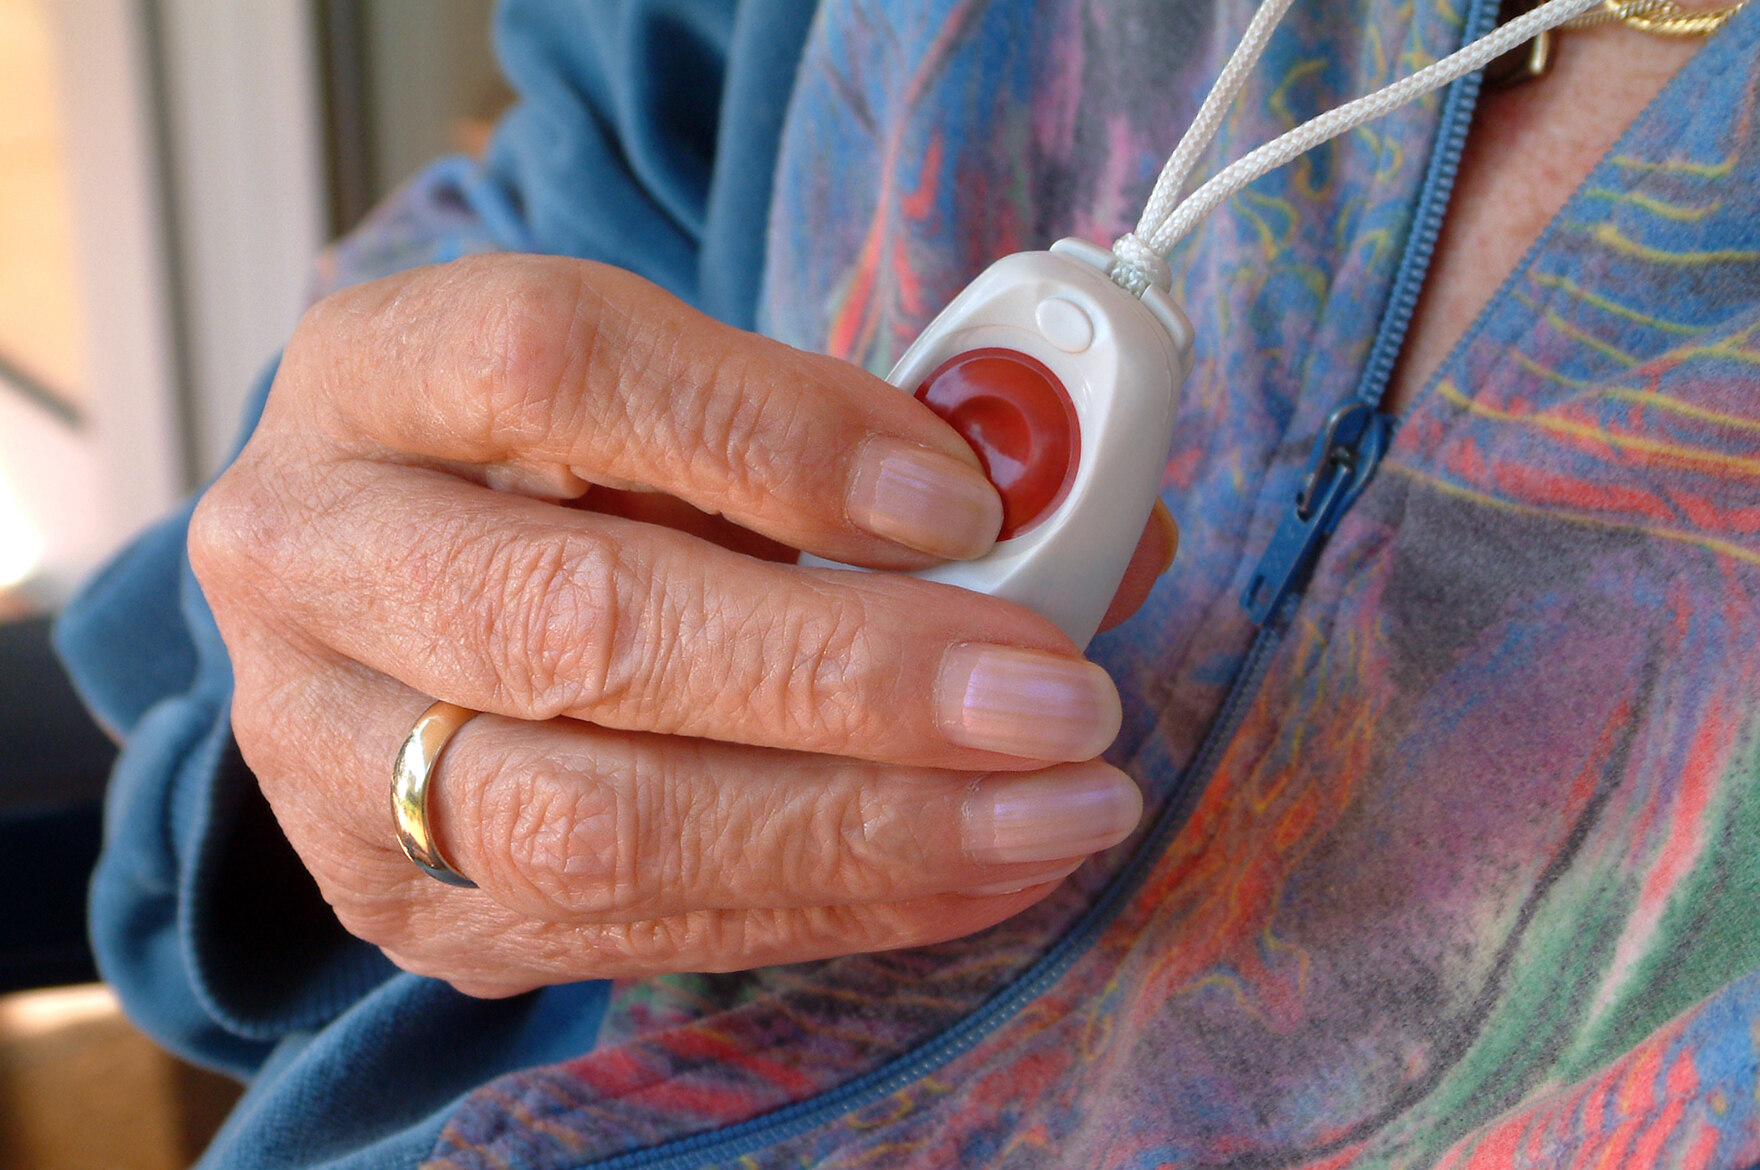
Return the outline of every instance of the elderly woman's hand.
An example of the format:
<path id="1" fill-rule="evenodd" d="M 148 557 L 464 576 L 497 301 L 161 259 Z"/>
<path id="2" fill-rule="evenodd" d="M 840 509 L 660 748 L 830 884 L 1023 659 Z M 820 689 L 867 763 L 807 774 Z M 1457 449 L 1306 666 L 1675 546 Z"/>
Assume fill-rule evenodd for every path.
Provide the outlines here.
<path id="1" fill-rule="evenodd" d="M 234 660 L 236 737 L 288 836 L 346 926 L 406 967 L 485 995 L 554 982 L 685 969 L 722 970 L 938 941 L 990 925 L 1040 898 L 1087 854 L 1123 839 L 1141 813 L 1137 788 L 1097 757 L 1119 728 L 1113 684 L 1045 620 L 1007 603 L 898 575 L 808 569 L 777 562 L 792 548 L 885 569 L 983 553 L 999 528 L 1000 504 L 962 441 L 926 408 L 855 368 L 718 325 L 630 274 L 574 260 L 499 255 L 413 272 L 336 294 L 313 309 L 290 343 L 255 437 L 196 510 L 190 555 Z M 415 869 L 397 847 L 388 795 L 392 756 L 432 696 L 485 712 L 452 739 L 434 779 L 430 822 L 443 853 L 481 889 L 449 888 Z M 1133 608 L 1172 546 L 1166 521 L 1152 524 L 1117 610 Z"/>

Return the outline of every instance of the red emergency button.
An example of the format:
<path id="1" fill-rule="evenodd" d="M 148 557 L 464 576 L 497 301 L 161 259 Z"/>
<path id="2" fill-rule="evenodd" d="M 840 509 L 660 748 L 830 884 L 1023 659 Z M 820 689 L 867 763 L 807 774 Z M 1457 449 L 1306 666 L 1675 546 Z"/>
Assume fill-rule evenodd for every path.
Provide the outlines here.
<path id="1" fill-rule="evenodd" d="M 1004 348 L 982 348 L 961 353 L 938 366 L 915 393 L 968 442 L 1003 499 L 1004 517 L 998 540 L 1024 533 L 1055 510 L 1073 484 L 1079 460 L 1079 425 L 1074 406 L 1065 387 L 1045 365 L 1024 354 Z"/>

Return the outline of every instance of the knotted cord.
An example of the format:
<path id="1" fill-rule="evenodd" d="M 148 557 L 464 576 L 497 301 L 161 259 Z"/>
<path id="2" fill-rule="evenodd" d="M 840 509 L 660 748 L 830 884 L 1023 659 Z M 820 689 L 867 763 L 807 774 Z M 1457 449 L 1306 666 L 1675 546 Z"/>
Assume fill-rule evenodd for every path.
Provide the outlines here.
<path id="1" fill-rule="evenodd" d="M 1213 138 L 1292 0 L 1264 0 L 1198 113 L 1161 172 L 1136 229 L 1113 243 L 1112 280 L 1139 297 L 1151 286 L 1169 290 L 1171 279 L 1165 257 L 1193 228 L 1226 199 L 1251 182 L 1321 144 L 1392 111 L 1481 67 L 1505 52 L 1602 4 L 1602 0 L 1550 0 L 1442 59 L 1379 90 L 1313 118 L 1228 165 L 1184 199 L 1176 202 L 1197 160 Z"/>

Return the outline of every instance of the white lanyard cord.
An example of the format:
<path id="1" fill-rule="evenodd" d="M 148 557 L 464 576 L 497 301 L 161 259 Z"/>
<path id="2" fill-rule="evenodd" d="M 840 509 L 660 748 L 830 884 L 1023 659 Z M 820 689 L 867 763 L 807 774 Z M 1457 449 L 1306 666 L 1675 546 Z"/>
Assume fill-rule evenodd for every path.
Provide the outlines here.
<path id="1" fill-rule="evenodd" d="M 1239 43 L 1223 68 L 1192 122 L 1162 169 L 1136 228 L 1138 235 L 1151 231 L 1173 211 L 1200 156 L 1213 139 L 1283 16 L 1294 0 L 1263 0 Z"/>
<path id="2" fill-rule="evenodd" d="M 1172 280 L 1164 257 L 1209 213 L 1241 188 L 1317 146 L 1473 72 L 1509 50 L 1601 4 L 1603 0 L 1550 0 L 1450 55 L 1386 87 L 1309 120 L 1227 166 L 1182 201 L 1174 205 L 1198 156 L 1206 149 L 1281 17 L 1294 0 L 1264 0 L 1193 122 L 1164 167 L 1136 229 L 1115 241 L 1112 279 L 1138 297 L 1152 285 L 1168 291 Z"/>

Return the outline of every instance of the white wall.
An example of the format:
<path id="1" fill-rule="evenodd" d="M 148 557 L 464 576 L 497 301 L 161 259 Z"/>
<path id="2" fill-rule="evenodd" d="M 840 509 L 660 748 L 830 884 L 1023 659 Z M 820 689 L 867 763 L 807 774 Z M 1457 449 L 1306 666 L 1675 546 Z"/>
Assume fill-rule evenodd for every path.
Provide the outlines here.
<path id="1" fill-rule="evenodd" d="M 283 344 L 303 306 L 312 257 L 323 241 L 325 214 L 316 56 L 308 0 L 46 0 L 61 105 L 84 343 L 86 429 L 72 432 L 8 394 L 0 413 L 0 518 L 14 524 L 21 515 L 41 538 L 40 573 L 31 590 L 43 604 L 63 600 L 74 582 L 136 531 L 172 508 L 220 465 L 234 438 L 243 398 L 266 360 Z"/>
<path id="2" fill-rule="evenodd" d="M 59 86 L 84 332 L 88 429 L 78 434 L 48 434 L 44 418 L 19 414 L 6 420 L 6 458 L 15 497 L 26 506 L 45 542 L 44 569 L 48 600 L 58 600 L 75 578 L 132 533 L 174 505 L 185 487 L 173 340 L 143 11 L 133 0 L 57 0 L 49 4 Z"/>
<path id="3" fill-rule="evenodd" d="M 182 318 L 184 372 L 189 398 L 193 472 L 206 479 L 221 465 L 233 442 L 243 397 L 266 362 L 281 348 L 304 306 L 312 259 L 324 241 L 326 210 L 316 43 L 309 0 L 159 0 L 171 200 L 176 232 L 176 275 Z"/>

